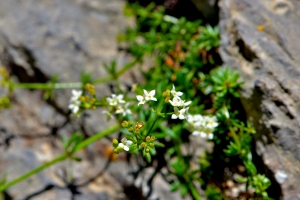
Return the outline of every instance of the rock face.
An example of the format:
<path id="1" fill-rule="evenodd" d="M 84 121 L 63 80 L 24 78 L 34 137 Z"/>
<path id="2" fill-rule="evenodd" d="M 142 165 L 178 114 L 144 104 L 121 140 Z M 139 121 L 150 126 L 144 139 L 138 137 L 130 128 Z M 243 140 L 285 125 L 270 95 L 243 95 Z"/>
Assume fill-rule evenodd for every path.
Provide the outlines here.
<path id="1" fill-rule="evenodd" d="M 282 193 L 283 199 L 300 199 L 300 122 L 300 48 L 299 44 L 300 26 L 300 2 L 295 0 L 219 0 L 220 14 L 220 28 L 221 42 L 220 53 L 225 66 L 229 66 L 240 72 L 245 82 L 242 95 L 242 102 L 248 116 L 253 122 L 257 130 L 256 141 L 256 147 L 258 155 L 262 156 L 263 162 L 266 168 L 270 170 L 269 176 L 274 178 L 280 185 L 281 191 L 278 189 L 278 194 Z"/>

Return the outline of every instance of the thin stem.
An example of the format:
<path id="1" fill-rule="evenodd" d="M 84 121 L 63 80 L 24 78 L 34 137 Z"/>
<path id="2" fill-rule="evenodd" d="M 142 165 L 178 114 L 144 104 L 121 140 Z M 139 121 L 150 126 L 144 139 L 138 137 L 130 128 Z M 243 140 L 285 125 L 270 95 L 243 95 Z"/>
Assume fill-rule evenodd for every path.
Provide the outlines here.
<path id="1" fill-rule="evenodd" d="M 4 191 L 10 187 L 22 181 L 39 172 L 48 167 L 64 160 L 70 157 L 78 151 L 84 148 L 90 144 L 118 130 L 119 129 L 119 125 L 113 125 L 105 130 L 96 134 L 89 138 L 88 138 L 80 143 L 74 150 L 74 151 L 69 153 L 65 153 L 42 165 L 36 168 L 17 178 L 5 184 L 0 187 L 0 191 Z"/>
<path id="2" fill-rule="evenodd" d="M 9 182 L 2 186 L 1 185 L 0 191 L 3 191 L 19 182 L 20 182 L 39 172 L 48 167 L 54 164 L 62 161 L 66 159 L 69 156 L 65 153 L 61 155 L 53 159 L 53 160 L 46 163 L 34 169 L 19 177 Z"/>
<path id="3" fill-rule="evenodd" d="M 13 86 L 14 88 L 18 88 L 35 89 L 40 89 L 44 90 L 49 89 L 57 89 L 74 88 L 82 88 L 82 83 L 78 82 L 74 82 L 76 83 L 14 83 Z"/>
<path id="4" fill-rule="evenodd" d="M 156 115 L 156 116 L 153 123 L 152 124 L 149 130 L 150 131 L 148 131 L 146 136 L 148 136 L 152 130 L 159 117 L 159 115 Z"/>

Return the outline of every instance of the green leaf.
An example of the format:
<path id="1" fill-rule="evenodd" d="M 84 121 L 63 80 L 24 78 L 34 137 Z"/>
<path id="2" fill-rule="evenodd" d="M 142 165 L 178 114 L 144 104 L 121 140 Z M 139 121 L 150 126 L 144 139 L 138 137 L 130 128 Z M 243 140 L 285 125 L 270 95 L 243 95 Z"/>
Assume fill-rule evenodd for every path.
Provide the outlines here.
<path id="1" fill-rule="evenodd" d="M 234 156 L 239 154 L 240 150 L 240 149 L 239 145 L 233 142 L 230 142 L 230 145 L 228 145 L 226 150 L 223 151 L 229 156 Z"/>
<path id="2" fill-rule="evenodd" d="M 159 128 L 167 135 L 171 137 L 173 139 L 177 138 L 176 137 L 176 133 L 171 129 L 162 124 L 159 124 Z"/>
<path id="3" fill-rule="evenodd" d="M 188 191 L 188 189 L 185 185 L 181 184 L 180 191 L 181 197 L 185 197 Z"/>
<path id="4" fill-rule="evenodd" d="M 170 186 L 170 191 L 174 192 L 174 191 L 178 190 L 179 187 L 181 183 L 178 181 L 173 182 Z"/>
<path id="5" fill-rule="evenodd" d="M 257 173 L 257 171 L 255 165 L 251 162 L 253 161 L 245 161 L 244 164 L 249 175 L 252 176 L 256 175 Z"/>

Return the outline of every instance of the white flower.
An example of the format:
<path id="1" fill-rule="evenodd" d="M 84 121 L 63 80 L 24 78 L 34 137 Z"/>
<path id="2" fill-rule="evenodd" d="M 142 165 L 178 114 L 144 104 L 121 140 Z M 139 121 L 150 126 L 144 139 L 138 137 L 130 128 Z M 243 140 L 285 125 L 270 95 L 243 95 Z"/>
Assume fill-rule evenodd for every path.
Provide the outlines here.
<path id="1" fill-rule="evenodd" d="M 191 101 L 185 102 L 184 100 L 180 100 L 182 99 L 178 96 L 174 96 L 172 100 L 169 100 L 169 101 L 173 107 L 185 107 L 191 104 L 192 103 Z"/>
<path id="2" fill-rule="evenodd" d="M 121 94 L 119 95 L 113 94 L 111 95 L 112 97 L 113 98 L 107 97 L 106 100 L 109 104 L 111 106 L 115 106 L 119 104 L 125 103 L 125 101 L 123 99 L 123 95 Z"/>
<path id="3" fill-rule="evenodd" d="M 200 135 L 202 138 L 204 133 L 205 135 L 204 131 L 204 127 L 202 126 L 200 126 L 192 132 L 192 135 Z"/>
<path id="4" fill-rule="evenodd" d="M 183 108 L 180 110 L 176 107 L 174 107 L 174 115 L 173 113 L 171 117 L 172 119 L 176 119 L 178 118 L 182 120 L 185 119 L 189 108 Z"/>
<path id="5" fill-rule="evenodd" d="M 187 118 L 188 123 L 192 124 L 194 126 L 198 126 L 196 125 L 201 126 L 199 125 L 203 126 L 205 124 L 204 117 L 202 115 L 198 114 L 194 115 L 188 115 Z"/>
<path id="6" fill-rule="evenodd" d="M 129 108 L 128 110 L 129 103 L 124 104 L 126 105 L 122 105 L 118 106 L 115 113 L 117 114 L 121 114 L 122 112 L 123 116 L 123 117 L 127 115 L 128 114 L 132 114 L 131 110 Z"/>
<path id="7" fill-rule="evenodd" d="M 72 112 L 73 114 L 77 114 L 79 110 L 80 101 L 76 100 L 78 101 L 73 100 L 75 101 L 71 101 L 68 107 Z"/>
<path id="8" fill-rule="evenodd" d="M 155 93 L 155 90 L 150 91 L 149 93 L 145 90 L 144 89 L 144 94 L 143 96 L 139 95 L 136 96 L 137 100 L 139 101 L 138 105 L 143 104 L 144 104 L 149 101 L 152 100 L 152 101 L 156 101 L 158 100 L 154 97 Z"/>
<path id="9" fill-rule="evenodd" d="M 156 101 L 158 100 L 154 97 L 155 93 L 155 90 L 150 91 L 149 94 L 146 90 L 142 90 L 144 91 L 144 97 L 146 101 L 151 101 L 149 100 Z"/>
<path id="10" fill-rule="evenodd" d="M 129 146 L 133 144 L 134 143 L 130 140 L 127 140 L 125 137 L 121 140 L 121 144 L 120 142 L 118 146 L 125 150 L 125 151 L 129 151 Z"/>
<path id="11" fill-rule="evenodd" d="M 213 129 L 218 126 L 217 119 L 214 115 L 213 117 L 208 117 L 207 121 L 206 122 L 206 126 L 209 128 Z"/>
<path id="12" fill-rule="evenodd" d="M 72 90 L 72 96 L 70 101 L 72 102 L 73 101 L 77 101 L 82 94 L 82 91 L 81 90 L 77 91 L 78 90 Z"/>
<path id="13" fill-rule="evenodd" d="M 80 106 L 80 102 L 79 99 L 82 94 L 82 91 L 72 90 L 72 96 L 70 100 L 70 103 L 68 107 L 72 112 L 73 114 L 77 114 L 79 110 Z"/>
<path id="14" fill-rule="evenodd" d="M 198 135 L 203 138 L 213 139 L 214 135 L 213 134 L 214 129 L 218 126 L 217 119 L 214 115 L 213 117 L 207 116 L 203 116 L 199 114 L 195 114 L 197 115 L 189 115 L 188 114 L 187 119 L 189 126 L 189 128 L 192 133 L 192 135 Z"/>
<path id="15" fill-rule="evenodd" d="M 169 100 L 169 101 L 173 107 L 178 107 L 182 106 L 183 102 L 180 98 L 181 97 L 175 96 L 174 96 L 172 100 Z"/>
<path id="16" fill-rule="evenodd" d="M 182 95 L 183 95 L 183 93 L 179 91 L 177 92 L 175 91 L 175 87 L 173 84 L 173 89 L 172 87 L 171 93 L 174 97 L 178 97 Z"/>
<path id="17" fill-rule="evenodd" d="M 139 101 L 138 106 L 141 104 L 145 104 L 146 102 L 145 98 L 143 96 L 139 95 L 136 96 L 136 97 L 138 101 Z"/>
<path id="18" fill-rule="evenodd" d="M 198 130 L 193 131 L 192 135 L 198 135 L 203 138 L 213 139 L 213 134 L 211 133 L 207 133 L 205 132 L 205 128 L 201 126 Z"/>
<path id="19" fill-rule="evenodd" d="M 211 133 L 207 135 L 207 138 L 211 140 L 213 139 L 213 134 Z"/>

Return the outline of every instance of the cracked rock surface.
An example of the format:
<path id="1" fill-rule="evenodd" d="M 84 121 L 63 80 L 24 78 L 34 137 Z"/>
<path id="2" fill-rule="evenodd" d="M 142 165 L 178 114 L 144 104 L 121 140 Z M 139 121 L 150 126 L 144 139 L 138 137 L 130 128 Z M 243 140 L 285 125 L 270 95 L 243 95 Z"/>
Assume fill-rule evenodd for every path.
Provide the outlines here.
<path id="1" fill-rule="evenodd" d="M 300 199 L 300 125 L 300 56 L 299 36 L 300 34 L 300 11 L 299 13 L 300 2 L 296 0 L 267 0 L 263 1 L 255 0 L 219 0 L 220 14 L 220 28 L 221 42 L 220 53 L 224 62 L 224 66 L 229 66 L 240 72 L 245 83 L 243 88 L 242 101 L 248 116 L 253 122 L 257 130 L 256 139 L 256 147 L 258 155 L 261 157 L 267 173 L 269 177 L 273 178 L 273 182 L 279 184 L 278 188 L 272 191 L 278 195 L 282 195 L 282 199 Z"/>

